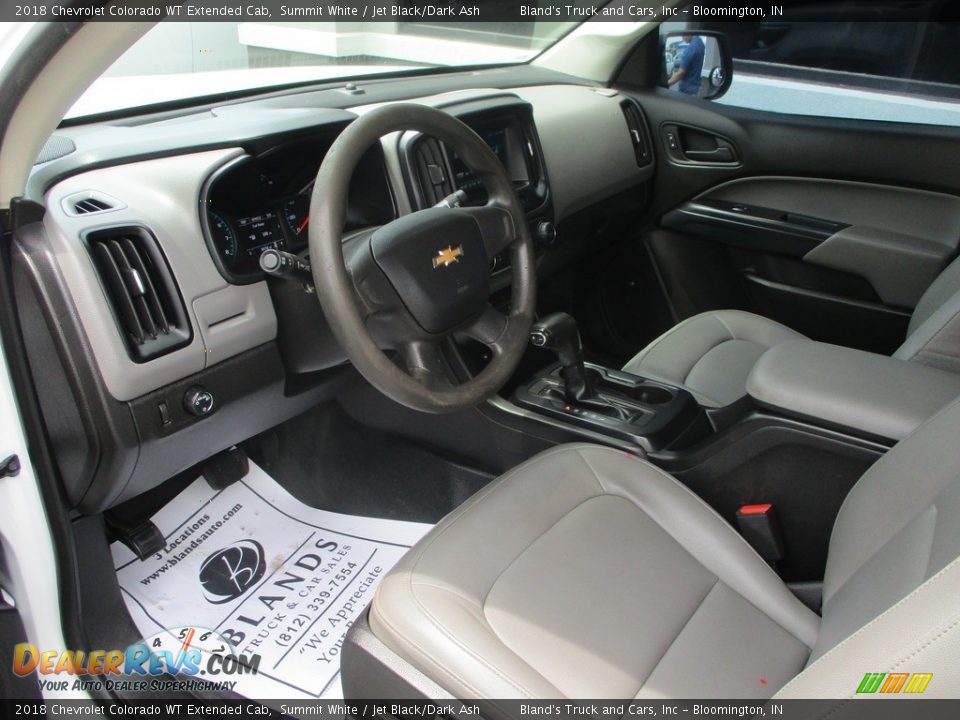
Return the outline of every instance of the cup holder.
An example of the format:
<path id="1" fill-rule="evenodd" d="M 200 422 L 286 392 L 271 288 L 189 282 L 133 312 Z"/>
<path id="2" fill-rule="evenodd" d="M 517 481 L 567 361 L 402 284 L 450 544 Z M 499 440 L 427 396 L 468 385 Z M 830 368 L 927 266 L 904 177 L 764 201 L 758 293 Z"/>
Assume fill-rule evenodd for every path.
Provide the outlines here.
<path id="1" fill-rule="evenodd" d="M 645 404 L 656 405 L 669 403 L 674 398 L 674 394 L 667 389 L 656 386 L 648 386 L 642 385 L 630 390 L 628 394 L 634 399 Z"/>
<path id="2" fill-rule="evenodd" d="M 647 405 L 662 405 L 672 402 L 676 396 L 670 389 L 655 385 L 640 384 L 636 385 L 629 384 L 614 377 L 609 377 L 594 368 L 586 367 L 586 373 L 588 380 L 595 389 L 601 391 L 608 390 L 625 396 L 637 402 Z"/>

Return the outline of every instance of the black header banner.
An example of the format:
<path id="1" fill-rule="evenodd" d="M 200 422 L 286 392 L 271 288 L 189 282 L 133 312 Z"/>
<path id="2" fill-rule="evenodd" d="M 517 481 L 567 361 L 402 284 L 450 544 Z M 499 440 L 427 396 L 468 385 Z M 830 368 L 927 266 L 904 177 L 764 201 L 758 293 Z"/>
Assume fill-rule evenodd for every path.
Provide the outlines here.
<path id="1" fill-rule="evenodd" d="M 169 700 L 121 701 L 102 703 L 78 701 L 0 701 L 0 710 L 5 718 L 28 717 L 155 717 L 176 720 L 180 718 L 329 718 L 333 719 L 393 717 L 398 718 L 458 718 L 462 720 L 487 717 L 493 704 L 499 716 L 508 715 L 517 719 L 543 717 L 553 720 L 578 720 L 602 718 L 639 718 L 774 718 L 778 720 L 806 720 L 828 716 L 833 720 L 899 720 L 905 716 L 915 720 L 953 720 L 960 711 L 960 700 L 902 700 L 884 699 L 862 700 L 787 700 L 783 701 L 713 700 L 557 700 L 531 701 L 509 700 L 467 701 L 351 700 L 271 700 L 268 706 L 249 700 L 184 700 L 182 695 Z"/>
<path id="2" fill-rule="evenodd" d="M 570 0 L 555 2 L 548 0 L 476 0 L 472 2 L 460 0 L 333 0 L 329 2 L 318 0 L 114 0 L 0 0 L 0 21 L 89 22 L 127 21 L 222 22 L 421 22 L 434 23 L 457 22 L 569 22 L 598 21 L 634 22 L 668 20 L 688 22 L 837 20 L 831 5 L 787 0 L 783 3 L 743 0 L 692 3 L 682 8 L 652 2 Z M 938 9 L 936 18 L 932 18 L 925 3 L 898 9 L 896 21 L 960 20 L 960 4 L 949 4 Z M 843 21 L 875 21 L 879 18 L 869 2 L 843 4 Z"/>

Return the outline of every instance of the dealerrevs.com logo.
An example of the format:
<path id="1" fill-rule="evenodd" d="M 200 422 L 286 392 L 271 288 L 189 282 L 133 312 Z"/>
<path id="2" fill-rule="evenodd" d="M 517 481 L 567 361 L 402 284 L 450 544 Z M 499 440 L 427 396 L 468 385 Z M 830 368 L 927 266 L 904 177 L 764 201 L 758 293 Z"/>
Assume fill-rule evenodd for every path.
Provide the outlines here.
<path id="1" fill-rule="evenodd" d="M 215 631 L 190 626 L 164 630 L 123 650 L 42 650 L 30 643 L 17 644 L 14 649 L 13 672 L 20 677 L 36 673 L 42 690 L 95 690 L 182 691 L 215 688 L 232 690 L 236 682 L 223 679 L 230 676 L 257 674 L 261 658 L 258 654 L 240 655 Z M 157 676 L 186 676 L 189 680 L 167 680 Z M 106 680 L 92 680 L 76 676 L 103 676 Z M 63 678 L 71 676 L 77 678 L 72 681 Z"/>
<path id="2" fill-rule="evenodd" d="M 223 604 L 239 598 L 243 593 L 258 582 L 266 572 L 263 547 L 257 542 L 252 540 L 241 540 L 211 554 L 203 563 L 199 571 L 199 577 L 205 599 L 212 604 Z"/>

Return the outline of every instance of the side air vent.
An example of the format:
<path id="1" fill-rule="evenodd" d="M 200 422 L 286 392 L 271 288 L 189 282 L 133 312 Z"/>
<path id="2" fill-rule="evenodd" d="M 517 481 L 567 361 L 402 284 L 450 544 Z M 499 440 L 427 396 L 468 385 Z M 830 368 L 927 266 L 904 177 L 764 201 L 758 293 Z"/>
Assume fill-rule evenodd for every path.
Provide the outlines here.
<path id="1" fill-rule="evenodd" d="M 83 216 L 115 210 L 125 207 L 122 202 L 105 194 L 92 191 L 86 191 L 72 194 L 62 200 L 62 207 L 67 214 L 73 216 Z"/>
<path id="2" fill-rule="evenodd" d="M 622 102 L 621 106 L 626 122 L 634 150 L 637 165 L 641 167 L 649 164 L 652 160 L 651 143 L 646 121 L 642 112 L 635 102 L 629 99 Z"/>
<path id="3" fill-rule="evenodd" d="M 430 207 L 454 192 L 452 181 L 449 177 L 444 156 L 439 141 L 430 137 L 424 137 L 417 144 L 415 149 L 414 158 L 418 179 L 423 196 L 423 207 Z"/>
<path id="4" fill-rule="evenodd" d="M 192 335 L 183 302 L 171 271 L 156 240 L 145 228 L 133 226 L 96 231 L 86 236 L 89 251 L 130 356 L 136 362 L 145 362 L 189 344 Z"/>
<path id="5" fill-rule="evenodd" d="M 92 197 L 80 200 L 74 202 L 74 209 L 76 214 L 80 215 L 106 211 L 113 208 L 105 201 L 97 198 Z"/>

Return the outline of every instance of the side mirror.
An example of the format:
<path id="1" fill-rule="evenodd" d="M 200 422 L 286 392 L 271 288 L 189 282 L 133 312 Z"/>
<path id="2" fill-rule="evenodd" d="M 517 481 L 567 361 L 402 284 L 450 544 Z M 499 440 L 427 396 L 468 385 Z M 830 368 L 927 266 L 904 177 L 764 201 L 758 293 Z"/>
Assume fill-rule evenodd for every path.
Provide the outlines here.
<path id="1" fill-rule="evenodd" d="M 717 31 L 691 30 L 666 33 L 660 37 L 661 59 L 660 85 L 685 94 L 706 99 L 717 99 L 726 92 L 732 80 L 732 60 L 725 34 Z"/>

